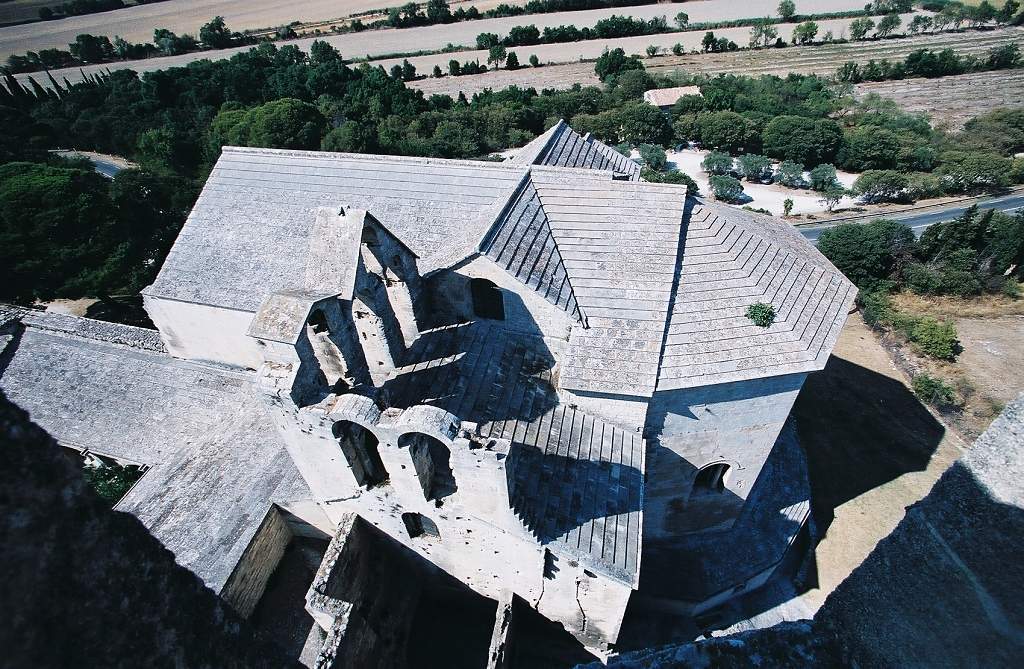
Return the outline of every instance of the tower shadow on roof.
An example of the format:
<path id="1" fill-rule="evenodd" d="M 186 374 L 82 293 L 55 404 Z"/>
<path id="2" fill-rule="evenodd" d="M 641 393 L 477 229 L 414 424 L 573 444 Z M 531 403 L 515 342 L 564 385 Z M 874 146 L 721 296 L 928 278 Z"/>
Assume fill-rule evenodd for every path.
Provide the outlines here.
<path id="1" fill-rule="evenodd" d="M 397 374 L 385 383 L 382 393 L 388 406 L 405 409 L 420 403 L 444 408 L 460 419 L 481 425 L 503 421 L 535 421 L 559 404 L 555 383 L 556 358 L 547 345 L 540 329 L 515 293 L 504 291 L 506 312 L 518 314 L 514 323 L 484 319 L 442 326 L 422 333 L 409 349 Z"/>
<path id="2" fill-rule="evenodd" d="M 590 521 L 606 519 L 608 523 L 624 522 L 613 517 L 640 511 L 643 476 L 639 469 L 618 463 L 577 458 L 565 455 L 546 453 L 533 446 L 513 442 L 506 463 L 506 474 L 510 503 L 514 512 L 541 543 L 548 543 L 580 527 L 582 537 L 576 542 L 569 540 L 570 545 L 577 543 L 582 550 L 590 553 L 592 545 L 602 545 L 609 531 L 601 524 L 590 525 Z"/>

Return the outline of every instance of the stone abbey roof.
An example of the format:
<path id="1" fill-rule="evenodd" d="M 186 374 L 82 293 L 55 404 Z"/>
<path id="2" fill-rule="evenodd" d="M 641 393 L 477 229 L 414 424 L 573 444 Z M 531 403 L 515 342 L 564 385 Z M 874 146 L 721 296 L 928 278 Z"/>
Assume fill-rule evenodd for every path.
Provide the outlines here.
<path id="1" fill-rule="evenodd" d="M 30 413 L 31 419 L 55 437 L 62 445 L 152 467 L 115 508 L 136 515 L 184 566 L 196 573 L 214 591 L 222 589 L 272 503 L 311 498 L 311 494 L 284 448 L 255 389 L 252 373 L 185 361 L 167 356 L 155 331 L 70 316 L 19 310 L 11 336 L 0 336 L 0 387 L 10 400 Z"/>
<path id="2" fill-rule="evenodd" d="M 569 390 L 644 397 L 668 390 L 822 369 L 854 298 L 854 287 L 789 224 L 687 196 L 683 186 L 639 182 L 639 167 L 613 150 L 560 123 L 504 163 L 239 148 L 225 148 L 172 251 L 147 295 L 255 312 L 269 292 L 299 288 L 323 251 L 317 222 L 322 208 L 367 211 L 419 256 L 419 269 L 425 274 L 451 266 L 479 252 L 577 320 L 560 375 L 560 385 Z M 767 302 L 776 309 L 777 321 L 767 329 L 755 326 L 744 315 L 754 302 Z"/>
<path id="3" fill-rule="evenodd" d="M 481 438 L 508 440 L 506 472 L 511 509 L 542 545 L 552 544 L 599 570 L 631 583 L 637 578 L 641 528 L 641 505 L 645 457 L 643 440 L 637 431 L 628 431 L 560 402 L 555 387 L 555 365 L 562 352 L 553 348 L 565 343 L 535 335 L 502 336 L 489 321 L 484 320 L 425 331 L 408 352 L 403 365 L 384 387 L 391 406 L 405 408 L 422 404 L 436 406 L 477 425 Z"/>

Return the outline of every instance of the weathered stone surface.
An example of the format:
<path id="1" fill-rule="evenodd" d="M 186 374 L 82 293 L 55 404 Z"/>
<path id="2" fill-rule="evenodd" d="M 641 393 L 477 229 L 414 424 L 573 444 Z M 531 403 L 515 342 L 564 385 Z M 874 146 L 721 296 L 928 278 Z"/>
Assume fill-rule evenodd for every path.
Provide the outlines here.
<path id="1" fill-rule="evenodd" d="M 55 442 L 0 393 L 0 437 L 5 465 L 0 469 L 0 563 L 5 568 L 0 593 L 6 620 L 0 632 L 5 667 L 50 667 L 93 666 L 112 667 L 169 666 L 195 668 L 293 666 L 273 648 L 255 637 L 248 625 L 187 569 L 175 563 L 174 556 L 132 515 L 110 510 L 84 483 L 77 463 L 65 456 Z"/>

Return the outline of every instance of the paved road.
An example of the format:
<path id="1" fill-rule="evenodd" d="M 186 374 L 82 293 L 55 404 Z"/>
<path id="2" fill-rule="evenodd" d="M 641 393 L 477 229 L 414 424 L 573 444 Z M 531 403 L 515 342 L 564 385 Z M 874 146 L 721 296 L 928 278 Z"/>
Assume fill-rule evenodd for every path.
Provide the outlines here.
<path id="1" fill-rule="evenodd" d="M 106 160 L 102 158 L 90 157 L 90 161 L 93 163 L 95 171 L 109 178 L 113 179 L 116 174 L 123 169 L 123 167 L 112 162 Z"/>
<path id="2" fill-rule="evenodd" d="M 1024 192 L 1018 192 L 1007 195 L 983 198 L 963 203 L 958 203 L 946 208 L 923 211 L 916 211 L 887 215 L 880 215 L 876 218 L 884 218 L 901 222 L 911 227 L 918 236 L 928 227 L 936 223 L 951 220 L 959 216 L 973 204 L 977 204 L 982 208 L 992 208 L 1011 213 L 1024 208 Z M 801 233 L 808 239 L 815 243 L 823 232 L 837 224 L 814 226 L 800 226 Z M 869 222 L 876 219 L 867 217 L 856 219 L 850 222 Z"/>

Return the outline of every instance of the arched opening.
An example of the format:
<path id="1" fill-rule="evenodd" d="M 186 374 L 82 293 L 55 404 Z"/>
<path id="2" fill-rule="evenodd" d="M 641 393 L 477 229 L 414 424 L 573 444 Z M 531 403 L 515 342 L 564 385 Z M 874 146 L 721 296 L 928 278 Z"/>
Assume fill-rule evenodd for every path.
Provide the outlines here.
<path id="1" fill-rule="evenodd" d="M 724 487 L 725 477 L 729 469 L 729 465 L 725 463 L 715 463 L 701 468 L 697 473 L 694 481 L 693 490 L 694 494 L 705 492 L 720 492 L 724 491 Z"/>
<path id="2" fill-rule="evenodd" d="M 325 313 L 321 309 L 317 309 L 312 312 L 307 320 L 307 336 L 325 381 L 335 394 L 340 394 L 349 389 L 350 385 L 345 379 L 346 373 L 346 365 L 340 350 L 331 339 L 330 327 Z"/>
<path id="3" fill-rule="evenodd" d="M 388 474 L 378 452 L 378 439 L 371 431 L 353 422 L 344 420 L 334 423 L 332 430 L 334 435 L 338 440 L 342 451 L 359 485 L 369 488 L 386 483 L 388 479 Z"/>
<path id="4" fill-rule="evenodd" d="M 439 530 L 435 522 L 431 519 L 423 514 L 412 512 L 402 513 L 402 519 L 408 533 L 411 538 L 416 538 L 422 536 L 440 538 Z"/>
<path id="5" fill-rule="evenodd" d="M 409 433 L 401 437 L 398 444 L 400 448 L 408 448 L 411 459 L 426 500 L 436 500 L 440 506 L 440 500 L 458 490 L 450 462 L 450 450 L 446 445 L 434 437 L 421 433 Z"/>
<path id="6" fill-rule="evenodd" d="M 470 282 L 470 289 L 474 314 L 478 317 L 496 320 L 505 320 L 504 301 L 502 291 L 496 284 L 489 280 L 481 278 L 473 278 Z"/>

